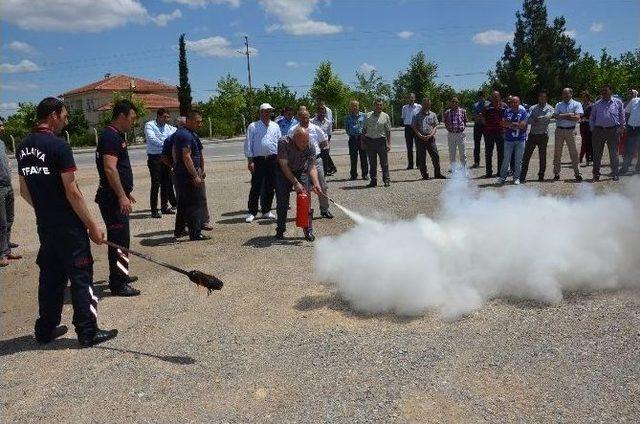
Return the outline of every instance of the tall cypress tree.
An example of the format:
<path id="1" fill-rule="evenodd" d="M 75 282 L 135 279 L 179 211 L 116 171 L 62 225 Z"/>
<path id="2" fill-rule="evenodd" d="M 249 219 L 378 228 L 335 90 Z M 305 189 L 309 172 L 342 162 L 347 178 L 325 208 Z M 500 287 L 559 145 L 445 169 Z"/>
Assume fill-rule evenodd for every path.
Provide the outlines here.
<path id="1" fill-rule="evenodd" d="M 186 55 L 185 34 L 181 34 L 179 40 L 179 86 L 177 87 L 178 91 L 178 98 L 180 105 L 180 115 L 185 116 L 191 107 L 192 102 L 191 89 L 188 78 L 188 68 Z"/>

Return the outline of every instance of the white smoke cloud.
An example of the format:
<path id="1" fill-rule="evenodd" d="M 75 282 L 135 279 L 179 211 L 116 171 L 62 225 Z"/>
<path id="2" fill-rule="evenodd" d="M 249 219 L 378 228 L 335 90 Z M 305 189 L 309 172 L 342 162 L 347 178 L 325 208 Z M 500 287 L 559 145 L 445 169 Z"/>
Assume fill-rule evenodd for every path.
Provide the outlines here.
<path id="1" fill-rule="evenodd" d="M 401 315 L 420 315 L 433 310 L 445 318 L 454 318 L 481 308 L 488 300 L 500 297 L 512 297 L 556 304 L 563 299 L 563 291 L 617 288 L 640 284 L 640 177 L 625 186 L 624 193 L 594 194 L 590 186 L 584 187 L 575 198 L 544 196 L 533 190 L 524 188 L 510 189 L 504 195 L 497 192 L 481 192 L 470 189 L 465 181 L 451 180 L 443 194 L 442 212 L 434 219 L 421 215 L 410 221 L 383 222 L 351 215 L 358 225 L 340 236 L 323 238 L 317 242 L 315 253 L 316 278 L 328 284 L 356 310 L 368 313 L 392 312 Z"/>

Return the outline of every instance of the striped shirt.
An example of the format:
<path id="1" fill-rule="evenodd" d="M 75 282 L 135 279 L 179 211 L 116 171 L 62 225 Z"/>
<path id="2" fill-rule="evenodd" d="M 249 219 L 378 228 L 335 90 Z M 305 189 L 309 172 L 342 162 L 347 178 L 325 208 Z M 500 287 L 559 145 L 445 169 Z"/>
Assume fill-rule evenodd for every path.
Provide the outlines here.
<path id="1" fill-rule="evenodd" d="M 458 107 L 458 108 L 446 110 L 444 114 L 444 122 L 446 127 L 449 132 L 460 133 L 464 131 L 466 126 L 467 120 L 466 111 L 463 109 Z"/>

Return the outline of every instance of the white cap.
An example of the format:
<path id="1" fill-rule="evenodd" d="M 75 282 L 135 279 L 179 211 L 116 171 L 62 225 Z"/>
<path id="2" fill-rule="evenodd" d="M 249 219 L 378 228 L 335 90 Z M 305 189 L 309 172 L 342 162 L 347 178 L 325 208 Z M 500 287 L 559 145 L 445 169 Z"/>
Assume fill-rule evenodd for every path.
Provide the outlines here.
<path id="1" fill-rule="evenodd" d="M 273 110 L 274 108 L 268 103 L 264 103 L 260 105 L 259 109 L 260 111 L 265 110 Z"/>

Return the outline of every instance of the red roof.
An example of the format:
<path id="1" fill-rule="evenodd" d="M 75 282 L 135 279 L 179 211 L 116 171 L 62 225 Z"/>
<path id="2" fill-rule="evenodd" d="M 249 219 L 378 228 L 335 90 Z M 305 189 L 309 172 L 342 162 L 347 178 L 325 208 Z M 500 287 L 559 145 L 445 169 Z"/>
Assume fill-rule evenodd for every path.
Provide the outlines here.
<path id="1" fill-rule="evenodd" d="M 178 99 L 172 97 L 155 94 L 141 94 L 135 93 L 134 96 L 144 102 L 146 109 L 157 109 L 161 108 L 172 109 L 179 109 L 179 103 Z M 101 106 L 96 110 L 100 111 L 104 111 L 109 110 L 112 106 L 110 102 Z"/>
<path id="2" fill-rule="evenodd" d="M 137 93 L 177 93 L 177 87 L 162 83 L 125 75 L 113 75 L 101 80 L 66 92 L 61 95 L 63 97 L 93 91 L 127 91 L 131 90 L 132 80 L 135 86 L 134 91 Z"/>

